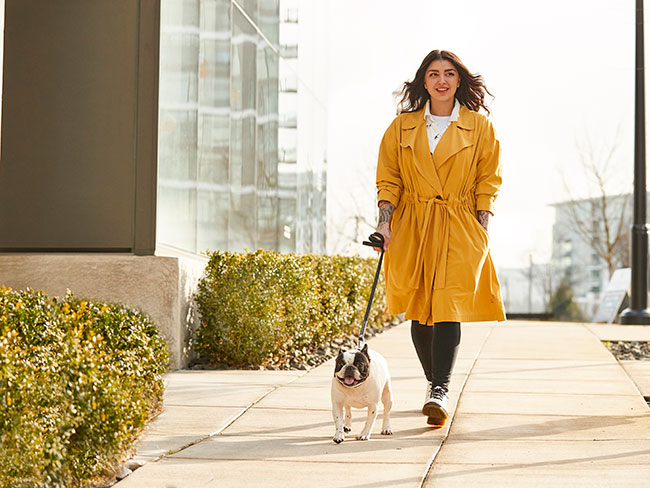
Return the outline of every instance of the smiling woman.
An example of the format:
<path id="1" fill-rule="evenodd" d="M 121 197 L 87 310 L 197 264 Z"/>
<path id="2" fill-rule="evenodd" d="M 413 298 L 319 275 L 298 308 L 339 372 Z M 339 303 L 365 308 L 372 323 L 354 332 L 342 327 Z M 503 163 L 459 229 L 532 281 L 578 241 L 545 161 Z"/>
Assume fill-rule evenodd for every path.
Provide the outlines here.
<path id="1" fill-rule="evenodd" d="M 481 76 L 472 74 L 452 52 L 435 50 L 425 57 L 411 82 L 405 82 L 401 111 L 387 130 L 380 146 L 377 173 L 377 185 L 380 214 L 377 229 L 384 237 L 386 256 L 386 296 L 389 313 L 402 314 L 412 321 L 411 331 L 415 348 L 428 381 L 427 396 L 422 411 L 430 425 L 443 426 L 447 417 L 447 394 L 452 370 L 460 340 L 460 322 L 505 320 L 499 284 L 489 250 L 488 223 L 501 182 L 500 146 L 490 121 L 477 111 L 482 109 L 489 113 L 484 101 L 487 90 Z"/>

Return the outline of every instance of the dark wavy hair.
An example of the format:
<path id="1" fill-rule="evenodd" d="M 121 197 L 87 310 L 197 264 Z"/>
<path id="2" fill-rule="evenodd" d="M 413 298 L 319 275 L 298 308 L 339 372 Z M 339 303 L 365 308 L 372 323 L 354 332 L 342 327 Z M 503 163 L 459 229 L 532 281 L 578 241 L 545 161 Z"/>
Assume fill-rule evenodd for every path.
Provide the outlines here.
<path id="1" fill-rule="evenodd" d="M 398 113 L 407 112 L 414 112 L 422 109 L 429 100 L 430 96 L 426 89 L 424 80 L 427 69 L 432 62 L 438 60 L 446 60 L 452 63 L 458 72 L 460 79 L 460 85 L 454 95 L 460 104 L 477 113 L 482 107 L 489 115 L 489 110 L 485 103 L 485 92 L 494 98 L 488 90 L 483 79 L 480 74 L 472 74 L 456 55 L 449 51 L 439 50 L 432 50 L 423 60 L 412 81 L 404 83 L 401 93 L 402 97 L 398 106 Z"/>

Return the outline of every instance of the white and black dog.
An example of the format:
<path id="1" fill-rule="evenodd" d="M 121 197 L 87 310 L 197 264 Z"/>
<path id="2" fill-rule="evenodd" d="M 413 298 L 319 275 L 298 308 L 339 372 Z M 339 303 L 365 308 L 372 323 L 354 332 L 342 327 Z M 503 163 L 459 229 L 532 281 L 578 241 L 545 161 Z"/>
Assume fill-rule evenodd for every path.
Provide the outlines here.
<path id="1" fill-rule="evenodd" d="M 385 359 L 377 351 L 369 350 L 366 343 L 362 349 L 341 350 L 338 355 L 331 389 L 332 409 L 336 429 L 333 441 L 339 443 L 345 439 L 345 432 L 351 432 L 351 407 L 358 408 L 367 408 L 367 418 L 364 428 L 357 437 L 358 440 L 369 440 L 378 412 L 379 400 L 384 404 L 382 435 L 392 435 L 389 415 L 392 405 L 392 394 L 390 377 Z"/>

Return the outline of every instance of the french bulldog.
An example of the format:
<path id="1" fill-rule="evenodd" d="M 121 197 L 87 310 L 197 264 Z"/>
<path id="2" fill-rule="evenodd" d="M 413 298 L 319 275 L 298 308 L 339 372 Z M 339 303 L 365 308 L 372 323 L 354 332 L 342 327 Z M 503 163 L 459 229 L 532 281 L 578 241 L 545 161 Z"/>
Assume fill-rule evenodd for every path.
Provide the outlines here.
<path id="1" fill-rule="evenodd" d="M 358 408 L 367 408 L 367 419 L 363 429 L 356 439 L 361 440 L 369 440 L 378 412 L 379 400 L 383 402 L 383 422 L 381 434 L 386 435 L 392 435 L 389 414 L 393 403 L 390 377 L 386 360 L 377 352 L 369 349 L 366 343 L 362 349 L 342 350 L 338 354 L 331 388 L 332 410 L 336 430 L 333 439 L 336 444 L 341 443 L 345 438 L 345 432 L 351 432 L 351 407 Z"/>

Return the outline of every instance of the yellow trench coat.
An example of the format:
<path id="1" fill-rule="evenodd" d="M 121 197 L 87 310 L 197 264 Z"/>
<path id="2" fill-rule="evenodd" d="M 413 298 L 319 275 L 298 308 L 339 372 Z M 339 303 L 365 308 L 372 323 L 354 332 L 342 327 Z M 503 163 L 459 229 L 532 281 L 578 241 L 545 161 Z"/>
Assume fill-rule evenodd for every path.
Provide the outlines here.
<path id="1" fill-rule="evenodd" d="M 395 207 L 391 223 L 392 236 L 385 258 L 386 291 L 388 311 L 393 314 L 405 313 L 407 319 L 431 325 L 442 320 L 462 322 L 506 320 L 498 280 L 489 250 L 489 236 L 477 219 L 477 210 L 493 211 L 493 204 L 501 184 L 500 147 L 491 124 L 485 116 L 461 106 L 458 119 L 447 127 L 434 152 L 430 154 L 424 110 L 400 114 L 387 129 L 380 147 L 377 171 L 378 200 L 390 201 Z"/>

